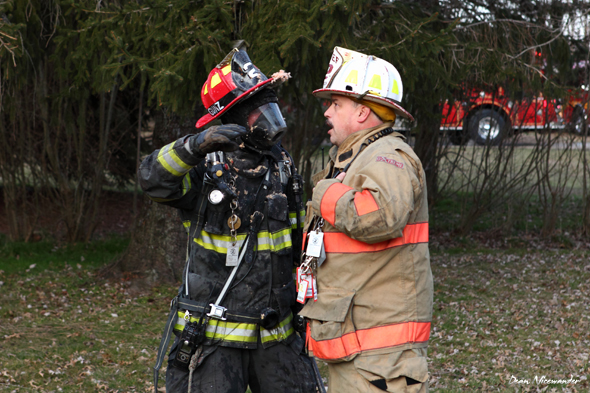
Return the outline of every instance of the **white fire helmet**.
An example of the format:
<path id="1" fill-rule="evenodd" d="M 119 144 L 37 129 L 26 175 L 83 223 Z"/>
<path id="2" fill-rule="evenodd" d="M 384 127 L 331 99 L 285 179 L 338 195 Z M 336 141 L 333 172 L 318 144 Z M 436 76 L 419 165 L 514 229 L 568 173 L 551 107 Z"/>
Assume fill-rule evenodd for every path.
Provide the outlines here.
<path id="1" fill-rule="evenodd" d="M 313 91 L 314 96 L 321 98 L 330 99 L 332 94 L 342 95 L 373 102 L 392 108 L 397 115 L 413 121 L 413 116 L 400 105 L 403 95 L 403 84 L 399 73 L 395 67 L 388 62 L 379 58 L 336 46 L 333 53 L 324 81 L 323 88 Z"/>

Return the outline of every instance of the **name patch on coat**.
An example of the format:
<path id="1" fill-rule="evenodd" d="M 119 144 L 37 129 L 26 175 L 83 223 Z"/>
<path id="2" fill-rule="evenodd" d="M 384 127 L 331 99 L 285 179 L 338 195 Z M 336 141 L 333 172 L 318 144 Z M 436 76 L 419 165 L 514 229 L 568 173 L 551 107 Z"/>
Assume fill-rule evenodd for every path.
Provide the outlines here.
<path id="1" fill-rule="evenodd" d="M 389 164 L 394 165 L 401 169 L 403 169 L 404 168 L 404 164 L 393 159 L 381 156 L 377 156 L 376 158 L 376 162 L 385 162 Z"/>

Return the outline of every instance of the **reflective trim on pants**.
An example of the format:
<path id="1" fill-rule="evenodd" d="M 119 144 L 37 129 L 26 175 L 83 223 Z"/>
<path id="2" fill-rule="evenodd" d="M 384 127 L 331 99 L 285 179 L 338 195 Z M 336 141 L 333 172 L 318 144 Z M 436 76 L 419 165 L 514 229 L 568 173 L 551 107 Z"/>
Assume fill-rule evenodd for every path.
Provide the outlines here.
<path id="1" fill-rule="evenodd" d="M 289 313 L 289 316 L 282 320 L 275 328 L 267 330 L 257 324 L 249 323 L 241 323 L 231 322 L 214 319 L 210 319 L 206 329 L 205 335 L 207 339 L 216 341 L 220 340 L 230 342 L 249 343 L 257 342 L 258 332 L 260 332 L 261 342 L 265 344 L 275 341 L 282 341 L 286 339 L 294 333 L 294 328 L 292 324 L 293 315 Z M 178 311 L 178 317 L 174 329 L 177 331 L 183 331 L 186 324 L 184 317 L 185 313 L 182 311 Z M 191 316 L 190 322 L 198 322 L 199 318 Z"/>
<path id="2" fill-rule="evenodd" d="M 310 324 L 307 325 L 307 345 L 309 350 L 313 352 L 314 356 L 326 360 L 332 360 L 343 359 L 352 355 L 368 350 L 372 350 L 393 347 L 409 343 L 425 343 L 429 341 L 431 322 L 405 322 L 354 331 L 332 339 L 318 341 L 314 340 L 310 331 Z"/>
<path id="3" fill-rule="evenodd" d="M 294 333 L 294 328 L 292 324 L 293 317 L 291 313 L 289 316 L 282 321 L 274 328 L 268 330 L 261 327 L 260 329 L 261 339 L 262 343 L 265 344 L 274 340 L 280 341 L 284 340 L 292 334 Z"/>

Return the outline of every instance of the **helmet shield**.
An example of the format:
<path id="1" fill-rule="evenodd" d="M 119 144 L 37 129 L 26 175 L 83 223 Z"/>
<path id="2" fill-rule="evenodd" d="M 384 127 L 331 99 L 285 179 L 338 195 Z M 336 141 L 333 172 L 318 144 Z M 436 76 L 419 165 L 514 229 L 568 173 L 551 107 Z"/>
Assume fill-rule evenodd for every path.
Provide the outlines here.
<path id="1" fill-rule="evenodd" d="M 243 92 L 245 92 L 257 86 L 261 82 L 266 81 L 268 78 L 253 64 L 248 55 L 243 49 L 239 51 L 235 52 L 231 60 L 232 79 L 236 87 Z"/>

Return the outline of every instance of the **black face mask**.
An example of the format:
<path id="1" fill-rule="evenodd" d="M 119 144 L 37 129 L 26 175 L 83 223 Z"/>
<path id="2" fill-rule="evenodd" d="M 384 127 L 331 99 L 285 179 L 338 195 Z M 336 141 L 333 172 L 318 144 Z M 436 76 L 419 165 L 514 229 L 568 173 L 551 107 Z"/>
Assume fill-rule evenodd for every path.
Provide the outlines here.
<path id="1" fill-rule="evenodd" d="M 238 124 L 246 127 L 249 131 L 243 139 L 246 144 L 257 149 L 268 149 L 281 140 L 287 129 L 287 127 L 278 105 L 278 100 L 274 91 L 265 89 L 248 100 L 233 107 L 225 114 L 220 118 L 224 124 Z"/>
<path id="2" fill-rule="evenodd" d="M 273 102 L 265 104 L 257 108 L 248 115 L 247 124 L 251 132 L 247 135 L 247 139 L 251 139 L 255 146 L 264 147 L 270 147 L 280 141 L 287 129 L 287 127 L 279 108 L 278 104 Z"/>

